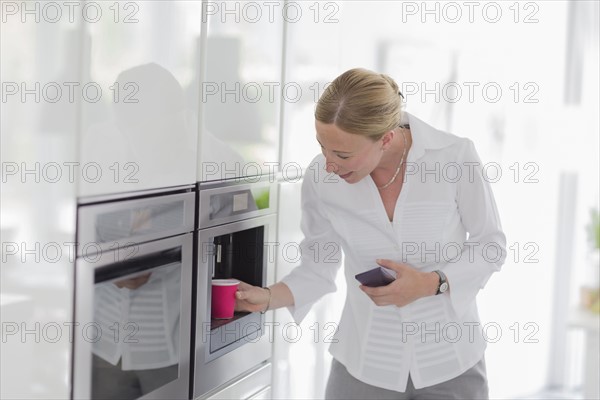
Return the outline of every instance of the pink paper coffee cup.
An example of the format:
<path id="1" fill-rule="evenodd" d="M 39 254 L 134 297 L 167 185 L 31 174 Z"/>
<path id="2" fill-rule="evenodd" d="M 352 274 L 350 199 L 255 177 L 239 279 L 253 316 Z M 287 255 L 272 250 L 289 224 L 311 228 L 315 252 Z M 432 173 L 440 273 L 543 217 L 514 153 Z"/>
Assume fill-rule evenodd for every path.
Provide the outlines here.
<path id="1" fill-rule="evenodd" d="M 236 298 L 235 294 L 238 288 L 239 281 L 234 279 L 213 279 L 212 283 L 211 306 L 212 318 L 217 319 L 228 319 L 233 318 Z"/>

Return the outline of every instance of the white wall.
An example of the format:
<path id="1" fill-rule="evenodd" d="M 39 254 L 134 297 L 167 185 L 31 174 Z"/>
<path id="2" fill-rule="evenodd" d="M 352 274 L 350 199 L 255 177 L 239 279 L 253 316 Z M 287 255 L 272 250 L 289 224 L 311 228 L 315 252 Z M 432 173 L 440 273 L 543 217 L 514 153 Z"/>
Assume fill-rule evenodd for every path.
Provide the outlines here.
<path id="1" fill-rule="evenodd" d="M 591 6 L 577 22 L 591 28 L 580 36 L 585 59 L 580 61 L 583 84 L 581 104 L 565 105 L 565 68 L 571 43 L 567 42 L 568 1 L 510 2 L 477 2 L 469 22 L 469 9 L 461 2 L 338 1 L 337 22 L 329 25 L 313 21 L 290 25 L 288 79 L 294 81 L 300 74 L 299 60 L 310 66 L 312 82 L 327 82 L 349 68 L 364 67 L 389 74 L 403 87 L 408 110 L 439 128 L 473 139 L 484 163 L 497 163 L 503 176 L 492 184 L 508 241 L 509 251 L 503 270 L 491 279 L 478 298 L 483 323 L 490 326 L 489 335 L 495 335 L 494 326 L 501 328 L 501 336 L 488 344 L 487 362 L 491 398 L 518 398 L 540 392 L 548 383 L 548 364 L 555 349 L 551 348 L 554 331 L 555 269 L 568 269 L 571 280 L 562 285 L 569 308 L 577 307 L 579 286 L 584 282 L 589 260 L 585 229 L 590 207 L 598 204 L 598 41 L 590 39 L 598 35 L 598 8 Z M 289 104 L 285 116 L 290 127 L 284 138 L 284 160 L 297 160 L 305 165 L 319 149 L 309 145 L 314 136 L 313 119 L 314 101 L 301 105 Z M 291 371 L 290 391 L 280 393 L 292 396 L 321 397 L 323 387 L 318 384 L 300 386 L 295 380 L 322 382 L 322 375 L 307 379 L 308 370 L 324 371 L 319 362 L 330 362 L 320 354 L 322 343 L 314 345 L 286 343 L 287 355 L 297 354 L 299 358 L 284 361 L 285 369 Z M 572 261 L 566 265 L 556 265 L 558 233 L 559 182 L 561 172 L 574 173 L 578 179 L 574 225 Z M 580 370 L 583 361 L 571 338 L 578 337 L 575 331 L 567 329 L 566 356 L 564 370 L 566 390 L 576 388 L 581 382 Z M 289 204 L 283 210 L 287 231 L 298 210 Z M 329 299 L 327 311 L 338 310 L 335 300 Z M 463 17 L 452 23 L 458 9 Z M 462 97 L 456 97 L 456 86 L 462 91 Z M 469 85 L 475 89 L 469 98 Z M 291 266 L 283 263 L 283 271 Z"/>

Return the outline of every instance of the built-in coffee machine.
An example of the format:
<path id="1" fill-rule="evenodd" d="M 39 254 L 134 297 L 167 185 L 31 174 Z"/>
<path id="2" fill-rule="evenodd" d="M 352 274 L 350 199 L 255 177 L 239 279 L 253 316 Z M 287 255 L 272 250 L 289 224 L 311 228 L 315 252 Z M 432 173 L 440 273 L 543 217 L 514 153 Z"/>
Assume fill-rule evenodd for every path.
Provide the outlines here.
<path id="1" fill-rule="evenodd" d="M 276 242 L 277 183 L 264 180 L 255 183 L 241 182 L 199 183 L 196 288 L 194 376 L 193 383 L 193 399 L 211 397 L 227 386 L 228 382 L 244 382 L 248 390 L 264 393 L 270 385 L 270 359 L 273 336 L 268 334 L 270 314 L 236 312 L 231 319 L 216 319 L 211 313 L 211 282 L 215 279 L 235 279 L 260 287 L 273 283 Z"/>

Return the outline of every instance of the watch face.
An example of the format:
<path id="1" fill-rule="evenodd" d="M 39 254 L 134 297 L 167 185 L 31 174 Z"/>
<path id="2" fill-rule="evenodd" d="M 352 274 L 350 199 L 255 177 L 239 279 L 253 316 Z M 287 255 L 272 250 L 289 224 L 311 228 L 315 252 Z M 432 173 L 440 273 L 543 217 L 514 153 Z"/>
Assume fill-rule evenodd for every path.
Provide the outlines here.
<path id="1" fill-rule="evenodd" d="M 439 290 L 441 293 L 445 292 L 448 288 L 448 284 L 449 283 L 445 282 L 440 285 Z"/>

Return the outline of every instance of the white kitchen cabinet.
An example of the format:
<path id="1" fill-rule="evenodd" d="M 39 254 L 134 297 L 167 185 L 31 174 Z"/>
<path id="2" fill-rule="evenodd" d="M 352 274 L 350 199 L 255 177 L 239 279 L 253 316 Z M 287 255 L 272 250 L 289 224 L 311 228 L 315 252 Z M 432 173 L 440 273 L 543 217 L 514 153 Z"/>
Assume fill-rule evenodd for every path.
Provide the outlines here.
<path id="1" fill-rule="evenodd" d="M 70 21 L 42 11 L 43 2 L 2 2 L 2 21 L 0 25 L 2 96 L 0 104 L 2 169 L 0 225 L 2 265 L 0 269 L 0 322 L 2 327 L 0 381 L 0 399 L 69 398 L 70 385 L 69 369 L 72 341 L 73 260 L 75 239 L 76 189 L 74 175 L 69 176 L 69 167 L 77 162 L 76 147 L 77 118 L 80 101 L 78 95 L 69 100 L 66 82 L 77 82 L 79 78 L 79 49 L 77 45 L 82 26 L 80 20 Z"/>
<path id="2" fill-rule="evenodd" d="M 233 2 L 205 2 L 203 8 L 203 28 L 207 34 L 202 46 L 200 96 L 197 100 L 201 111 L 198 174 L 198 181 L 211 181 L 266 174 L 274 175 L 279 168 L 279 158 L 280 100 L 282 88 L 282 64 L 284 21 L 281 13 L 284 1 L 266 2 L 237 1 Z"/>
<path id="3" fill-rule="evenodd" d="M 81 162 L 85 170 L 80 179 L 79 196 L 84 197 L 170 187 L 195 183 L 198 120 L 197 99 L 200 93 L 198 86 L 201 1 L 144 1 L 140 2 L 89 2 L 89 14 L 94 10 L 101 16 L 96 23 L 86 23 L 82 44 L 84 51 L 83 61 L 82 86 L 87 85 L 87 100 L 83 101 L 80 143 Z"/>
<path id="4" fill-rule="evenodd" d="M 269 399 L 271 391 L 271 383 L 272 365 L 267 363 L 250 372 L 246 375 L 239 377 L 232 383 L 227 384 L 225 387 L 219 389 L 207 398 L 208 400 L 233 399 Z"/>

